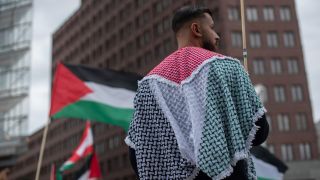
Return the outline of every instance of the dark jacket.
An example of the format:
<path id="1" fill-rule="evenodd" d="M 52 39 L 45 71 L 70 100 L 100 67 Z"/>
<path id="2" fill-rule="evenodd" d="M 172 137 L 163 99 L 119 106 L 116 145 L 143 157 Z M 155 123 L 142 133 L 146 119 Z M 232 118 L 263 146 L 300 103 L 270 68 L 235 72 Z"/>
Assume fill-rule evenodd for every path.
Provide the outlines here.
<path id="1" fill-rule="evenodd" d="M 252 146 L 257 146 L 261 144 L 267 139 L 269 132 L 269 126 L 265 115 L 263 115 L 256 123 L 256 125 L 260 127 L 257 131 L 255 137 L 255 138 L 252 142 Z M 248 179 L 247 176 L 247 166 L 246 161 L 242 160 L 240 160 L 240 162 L 239 160 L 234 168 L 233 166 L 233 173 L 224 180 L 244 180 Z M 137 175 L 138 176 L 137 164 L 136 161 L 135 150 L 129 147 L 129 155 L 132 167 Z M 195 179 L 196 180 L 211 180 L 211 178 L 201 171 Z"/>

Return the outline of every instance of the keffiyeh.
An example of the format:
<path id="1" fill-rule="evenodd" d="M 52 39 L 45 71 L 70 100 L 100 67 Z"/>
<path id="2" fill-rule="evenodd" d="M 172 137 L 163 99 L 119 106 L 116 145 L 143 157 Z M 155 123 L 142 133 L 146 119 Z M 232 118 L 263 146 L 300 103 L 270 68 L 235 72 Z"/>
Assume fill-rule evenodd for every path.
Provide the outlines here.
<path id="1" fill-rule="evenodd" d="M 248 177 L 255 180 L 255 173 L 249 151 L 254 136 L 258 127 L 254 123 L 264 114 L 265 110 L 256 93 L 246 72 L 238 60 L 196 47 L 187 47 L 178 50 L 166 58 L 145 77 L 140 81 L 137 93 L 134 101 L 135 107 L 134 117 L 129 129 L 125 142 L 135 150 L 138 170 L 140 179 L 194 179 L 200 170 L 205 173 L 213 179 L 223 179 L 232 173 L 232 168 L 240 159 L 246 159 L 248 166 Z"/>

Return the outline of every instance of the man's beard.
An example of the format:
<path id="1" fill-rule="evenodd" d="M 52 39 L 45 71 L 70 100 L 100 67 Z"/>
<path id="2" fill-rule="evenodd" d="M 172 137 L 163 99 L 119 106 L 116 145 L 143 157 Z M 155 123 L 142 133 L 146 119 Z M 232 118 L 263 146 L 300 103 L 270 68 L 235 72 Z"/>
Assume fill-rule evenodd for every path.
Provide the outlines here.
<path id="1" fill-rule="evenodd" d="M 217 44 L 213 44 L 208 40 L 204 39 L 206 40 L 203 40 L 203 47 L 201 47 L 210 51 L 216 52 L 217 50 Z"/>

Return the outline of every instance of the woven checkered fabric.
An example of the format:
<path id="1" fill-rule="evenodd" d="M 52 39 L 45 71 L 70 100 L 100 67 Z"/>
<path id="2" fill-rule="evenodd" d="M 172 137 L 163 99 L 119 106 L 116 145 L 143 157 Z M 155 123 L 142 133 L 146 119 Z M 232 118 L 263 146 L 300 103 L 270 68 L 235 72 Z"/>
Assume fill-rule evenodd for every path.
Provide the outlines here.
<path id="1" fill-rule="evenodd" d="M 131 123 L 130 129 L 128 133 L 128 137 L 133 144 L 136 154 L 137 165 L 139 173 L 139 179 L 143 180 L 174 179 L 185 179 L 193 173 L 195 166 L 193 166 L 185 159 L 181 157 L 175 136 L 170 124 L 157 103 L 155 98 L 149 87 L 148 81 L 145 81 L 139 85 L 139 89 L 134 101 L 135 107 L 135 112 L 133 121 Z"/>
<path id="2" fill-rule="evenodd" d="M 135 101 L 135 112 L 134 119 L 131 124 L 126 143 L 136 149 L 139 174 L 141 179 L 191 179 L 195 176 L 194 172 L 199 169 L 214 179 L 223 179 L 232 173 L 232 168 L 240 159 L 246 159 L 248 167 L 248 178 L 255 179 L 255 172 L 249 152 L 251 142 L 257 129 L 254 123 L 258 118 L 264 114 L 265 110 L 256 94 L 248 76 L 239 61 L 198 48 L 189 48 L 179 49 L 167 58 L 139 83 L 139 88 Z M 176 66 L 173 73 L 172 66 Z"/>

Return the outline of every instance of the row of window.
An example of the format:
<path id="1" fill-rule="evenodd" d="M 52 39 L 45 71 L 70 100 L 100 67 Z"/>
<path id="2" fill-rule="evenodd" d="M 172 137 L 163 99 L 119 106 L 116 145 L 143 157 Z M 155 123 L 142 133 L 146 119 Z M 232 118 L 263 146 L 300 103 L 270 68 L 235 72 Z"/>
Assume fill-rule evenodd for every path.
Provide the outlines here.
<path id="1" fill-rule="evenodd" d="M 271 117 L 272 116 L 267 116 L 267 120 L 269 124 L 270 131 L 273 131 L 273 127 L 274 129 L 277 124 L 277 130 L 281 132 L 287 132 L 294 129 L 293 128 L 293 127 L 295 123 L 295 130 L 300 131 L 306 131 L 308 128 L 307 121 L 307 117 L 305 113 L 296 113 L 293 120 L 292 118 L 290 121 L 289 115 L 285 113 L 281 113 L 276 116 L 276 122 L 273 121 Z"/>
<path id="2" fill-rule="evenodd" d="M 260 48 L 262 47 L 262 43 L 261 34 L 260 32 L 250 32 L 249 35 L 249 46 L 252 48 Z M 271 48 L 275 48 L 279 47 L 279 36 L 277 32 L 268 32 L 266 36 L 266 39 L 267 47 Z M 284 47 L 290 48 L 295 47 L 296 43 L 295 44 L 295 39 L 294 32 L 290 31 L 288 31 L 283 33 L 283 41 Z M 242 46 L 242 35 L 240 31 L 236 31 L 231 33 L 231 43 L 232 47 L 237 48 L 243 47 Z"/>
<path id="3" fill-rule="evenodd" d="M 102 154 L 109 151 L 110 150 L 112 150 L 120 147 L 122 143 L 120 142 L 124 140 L 123 139 L 122 136 L 116 135 L 118 136 L 115 136 L 111 137 L 106 140 L 99 142 L 95 144 L 95 151 L 96 149 L 97 153 Z"/>
<path id="4" fill-rule="evenodd" d="M 266 68 L 267 70 L 266 66 L 267 60 L 259 59 L 255 59 L 252 61 L 253 69 L 253 73 L 256 75 L 264 75 L 267 73 Z M 278 75 L 283 74 L 284 70 L 283 65 L 283 60 L 277 59 L 279 58 L 274 58 L 269 61 L 270 63 L 270 70 L 271 74 L 276 75 Z M 286 61 L 287 63 L 287 70 L 288 74 L 294 75 L 299 73 L 299 69 L 298 60 L 293 58 L 291 58 Z"/>
<path id="5" fill-rule="evenodd" d="M 115 45 L 117 39 L 122 40 L 127 39 L 130 34 L 127 30 L 132 30 L 133 26 L 132 22 L 128 22 L 121 30 L 104 41 L 104 44 L 100 44 L 92 53 L 82 57 L 80 62 L 83 64 L 89 63 L 90 59 L 97 59 L 101 56 L 103 52 L 109 52 Z M 118 53 L 120 54 L 116 56 L 112 54 L 107 58 L 112 60 L 110 61 L 117 61 L 118 57 L 122 59 L 127 57 L 133 53 L 135 49 L 138 49 L 144 47 L 150 43 L 152 39 L 152 34 L 150 29 L 143 32 L 143 33 L 136 37 L 136 39 L 129 43 L 124 47 L 122 47 Z M 71 61 L 76 58 L 77 54 L 81 52 L 85 52 L 87 48 L 91 44 L 95 43 L 101 37 L 102 33 L 102 29 L 98 29 L 93 35 L 89 37 L 81 43 L 80 47 L 73 50 L 66 58 L 66 60 Z M 166 17 L 155 24 L 153 28 L 154 36 L 159 36 L 170 28 L 170 18 Z M 55 54 L 59 54 L 61 50 L 57 50 Z"/>
<path id="6" fill-rule="evenodd" d="M 276 17 L 275 8 L 272 6 L 267 6 L 263 7 L 261 15 L 263 16 L 263 20 L 268 22 L 277 20 L 276 19 Z M 253 6 L 248 6 L 250 7 L 246 8 L 246 16 L 248 21 L 251 22 L 255 22 L 260 20 L 261 19 L 259 16 L 259 10 L 258 8 Z M 292 17 L 291 11 L 290 7 L 286 6 L 282 6 L 279 10 L 279 19 L 282 21 L 291 21 Z M 238 7 L 230 7 L 228 10 L 228 19 L 231 21 L 238 21 L 241 19 L 240 16 L 240 8 Z"/>
<path id="7" fill-rule="evenodd" d="M 311 147 L 310 143 L 302 143 L 298 144 L 296 149 L 294 149 L 292 144 L 282 144 L 280 147 L 281 157 L 283 161 L 301 160 L 310 160 L 312 157 Z M 275 153 L 274 145 L 270 144 L 269 143 L 268 148 L 271 153 Z M 298 150 L 298 157 L 294 157 L 294 150 Z"/>
<path id="8" fill-rule="evenodd" d="M 282 103 L 287 102 L 286 87 L 283 85 L 276 85 L 272 87 L 273 92 L 274 102 L 278 103 Z M 304 99 L 303 87 L 300 85 L 292 85 L 290 86 L 291 94 L 291 98 L 292 102 L 302 102 Z M 264 97 L 265 101 L 268 102 L 269 100 L 268 94 L 269 92 L 268 87 L 264 87 L 266 92 L 263 94 L 267 97 Z"/>

